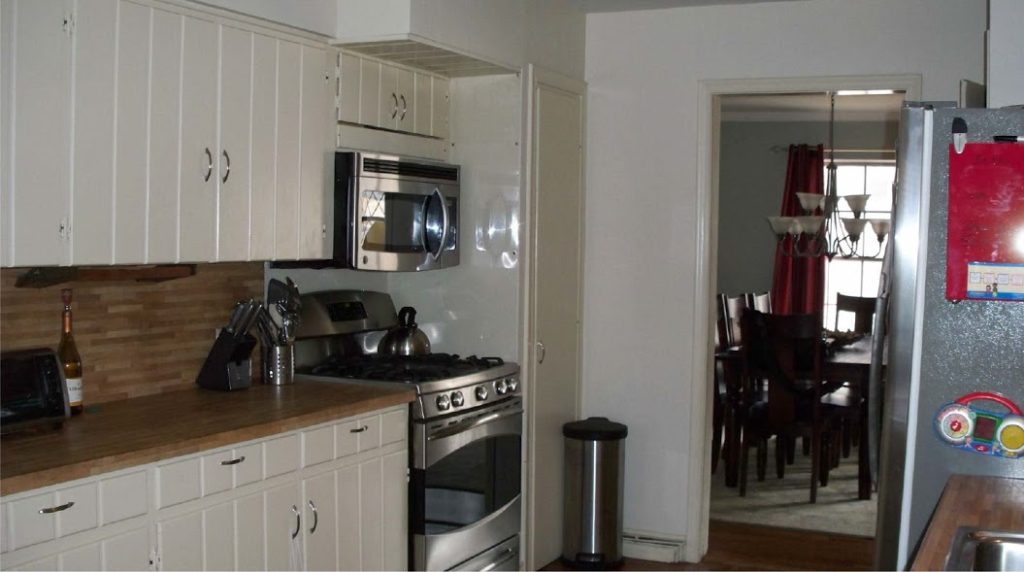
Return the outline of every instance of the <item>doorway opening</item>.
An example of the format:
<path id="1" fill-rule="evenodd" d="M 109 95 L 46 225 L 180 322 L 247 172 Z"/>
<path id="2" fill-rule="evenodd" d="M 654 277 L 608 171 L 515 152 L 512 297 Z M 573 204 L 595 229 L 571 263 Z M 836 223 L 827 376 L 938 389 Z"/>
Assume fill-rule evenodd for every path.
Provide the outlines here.
<path id="1" fill-rule="evenodd" d="M 750 407 L 752 403 L 729 403 L 716 372 L 714 337 L 718 332 L 718 293 L 731 297 L 771 291 L 776 242 L 766 218 L 779 215 L 787 169 L 789 145 L 827 146 L 829 91 L 892 89 L 886 96 L 866 95 L 837 102 L 834 147 L 838 175 L 838 194 L 869 194 L 872 218 L 885 218 L 891 206 L 891 188 L 895 162 L 894 152 L 899 113 L 903 99 L 919 99 L 919 76 L 811 78 L 792 80 L 731 80 L 706 82 L 702 87 L 701 163 L 698 189 L 705 206 L 708 244 L 701 248 L 707 272 L 699 308 L 708 303 L 706 376 L 707 416 L 703 433 L 708 453 L 700 474 L 690 476 L 703 484 L 703 510 L 694 530 L 704 552 L 707 548 L 708 523 L 712 520 L 786 529 L 824 531 L 870 538 L 874 536 L 876 501 L 858 499 L 858 443 L 850 443 L 850 456 L 840 454 L 839 463 L 829 473 L 828 486 L 820 487 L 817 503 L 809 503 L 810 463 L 800 444 L 783 443 L 779 478 L 774 453 L 778 437 L 770 434 L 759 447 L 750 447 L 745 497 L 739 496 L 737 466 L 742 422 L 733 426 L 731 449 L 726 448 L 725 431 L 711 431 L 722 418 L 722 408 Z M 854 259 L 838 259 L 830 265 L 824 303 L 833 302 L 837 293 L 874 296 L 871 285 L 877 284 L 875 261 L 865 259 L 879 249 L 874 235 L 868 231 Z M 719 457 L 712 475 L 712 433 L 718 436 Z M 822 326 L 835 327 L 835 312 L 826 307 Z M 878 183 L 888 177 L 888 186 Z"/>

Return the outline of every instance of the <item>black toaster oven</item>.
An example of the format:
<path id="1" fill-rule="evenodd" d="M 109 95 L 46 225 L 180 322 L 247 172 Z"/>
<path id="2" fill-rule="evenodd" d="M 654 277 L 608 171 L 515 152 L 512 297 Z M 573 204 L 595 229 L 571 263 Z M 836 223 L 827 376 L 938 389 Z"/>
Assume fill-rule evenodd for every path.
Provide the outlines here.
<path id="1" fill-rule="evenodd" d="M 58 423 L 69 417 L 70 411 L 62 367 L 56 354 L 52 349 L 42 348 L 4 352 L 0 353 L 0 431 L 4 434 L 46 423 Z"/>

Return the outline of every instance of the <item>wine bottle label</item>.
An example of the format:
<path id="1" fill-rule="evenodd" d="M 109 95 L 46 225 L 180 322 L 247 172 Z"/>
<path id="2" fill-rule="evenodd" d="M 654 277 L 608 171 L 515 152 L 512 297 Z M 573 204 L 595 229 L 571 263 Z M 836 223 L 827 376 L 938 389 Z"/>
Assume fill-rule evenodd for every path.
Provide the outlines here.
<path id="1" fill-rule="evenodd" d="M 69 406 L 74 406 L 82 404 L 82 377 L 77 378 L 66 378 L 66 382 L 68 394 Z"/>

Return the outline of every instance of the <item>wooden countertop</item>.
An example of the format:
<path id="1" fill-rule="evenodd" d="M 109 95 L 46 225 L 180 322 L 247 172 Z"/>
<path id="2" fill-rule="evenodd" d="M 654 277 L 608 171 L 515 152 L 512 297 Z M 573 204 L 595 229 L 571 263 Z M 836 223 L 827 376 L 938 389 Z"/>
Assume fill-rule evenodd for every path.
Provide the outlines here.
<path id="1" fill-rule="evenodd" d="M 937 508 L 931 519 L 923 541 L 913 564 L 912 570 L 942 570 L 945 566 L 945 560 L 958 528 L 962 526 L 979 526 L 995 531 L 1024 531 L 1024 479 L 1018 479 L 964 475 L 953 475 L 947 483 Z"/>
<path id="2" fill-rule="evenodd" d="M 99 404 L 65 422 L 62 429 L 10 435 L 0 438 L 0 494 L 5 495 L 240 442 L 410 402 L 415 398 L 415 390 L 407 386 L 319 382 L 298 377 L 295 384 L 284 386 L 257 385 L 241 391 L 223 392 L 196 388 Z"/>

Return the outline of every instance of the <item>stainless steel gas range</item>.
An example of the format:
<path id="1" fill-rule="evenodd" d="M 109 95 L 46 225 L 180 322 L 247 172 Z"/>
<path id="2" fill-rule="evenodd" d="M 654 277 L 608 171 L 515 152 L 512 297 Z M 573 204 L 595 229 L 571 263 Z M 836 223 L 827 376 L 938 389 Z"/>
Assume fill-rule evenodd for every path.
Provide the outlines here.
<path id="1" fill-rule="evenodd" d="M 303 320 L 296 339 L 296 370 L 319 377 L 363 383 L 407 383 L 417 390 L 417 398 L 411 405 L 410 441 L 409 536 L 410 562 L 414 570 L 518 570 L 521 491 L 522 400 L 518 366 L 498 358 L 436 354 L 413 356 L 384 356 L 376 353 L 377 344 L 388 328 L 398 324 L 393 302 L 386 293 L 346 290 L 311 293 L 303 296 Z"/>

